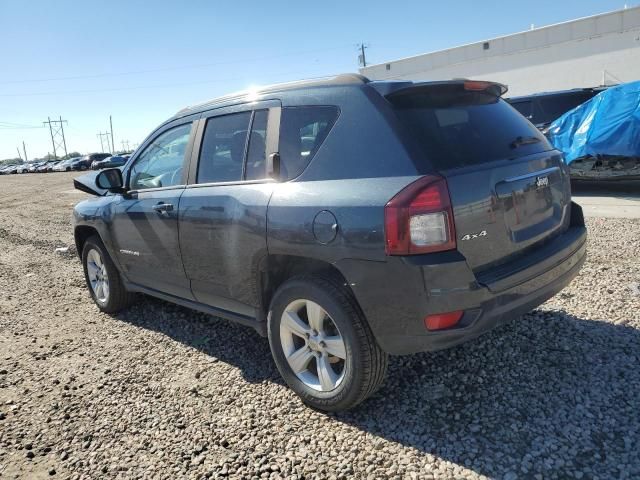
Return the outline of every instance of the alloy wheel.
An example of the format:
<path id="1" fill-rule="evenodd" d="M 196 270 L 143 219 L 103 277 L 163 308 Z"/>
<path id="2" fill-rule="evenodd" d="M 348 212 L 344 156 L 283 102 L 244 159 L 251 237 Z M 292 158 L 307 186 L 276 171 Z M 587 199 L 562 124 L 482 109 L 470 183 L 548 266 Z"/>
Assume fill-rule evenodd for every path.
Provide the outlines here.
<path id="1" fill-rule="evenodd" d="M 286 307 L 282 315 L 280 325 L 280 339 L 285 358 L 295 375 L 308 387 L 315 390 L 325 392 L 333 390 L 339 386 L 344 377 L 347 365 L 347 358 L 345 341 L 336 324 L 322 307 L 313 301 L 300 299 L 292 302 Z"/>
<path id="2" fill-rule="evenodd" d="M 108 301 L 109 293 L 109 281 L 106 266 L 99 251 L 92 249 L 87 253 L 87 274 L 91 288 L 97 300 L 102 303 L 106 303 Z"/>

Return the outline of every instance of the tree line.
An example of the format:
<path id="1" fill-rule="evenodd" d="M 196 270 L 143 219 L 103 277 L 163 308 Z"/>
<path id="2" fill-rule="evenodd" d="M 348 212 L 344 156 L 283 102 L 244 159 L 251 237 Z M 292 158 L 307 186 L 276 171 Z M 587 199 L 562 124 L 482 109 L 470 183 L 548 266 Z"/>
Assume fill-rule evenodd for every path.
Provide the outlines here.
<path id="1" fill-rule="evenodd" d="M 53 160 L 64 160 L 76 157 L 80 157 L 83 155 L 79 152 L 75 151 L 67 154 L 67 155 L 55 157 L 51 154 L 48 154 L 43 157 L 31 159 L 29 162 L 39 162 Z M 11 158 L 0 160 L 0 165 L 15 165 L 24 163 L 24 160 L 18 157 L 14 157 L 16 158 Z"/>

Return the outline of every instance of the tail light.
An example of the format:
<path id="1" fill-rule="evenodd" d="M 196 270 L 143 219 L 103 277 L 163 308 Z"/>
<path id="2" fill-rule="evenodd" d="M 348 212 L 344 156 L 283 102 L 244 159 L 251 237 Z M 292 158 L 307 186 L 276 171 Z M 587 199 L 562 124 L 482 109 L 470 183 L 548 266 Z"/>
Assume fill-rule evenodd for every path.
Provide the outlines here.
<path id="1" fill-rule="evenodd" d="M 464 311 L 460 310 L 451 312 L 438 314 L 428 315 L 424 320 L 425 327 L 429 330 L 433 331 L 446 329 L 455 326 L 459 322 L 463 315 Z"/>
<path id="2" fill-rule="evenodd" d="M 447 184 L 444 178 L 433 176 L 425 176 L 409 185 L 390 200 L 385 207 L 385 248 L 387 255 L 408 255 L 435 252 L 456 249 L 455 231 L 452 211 Z"/>

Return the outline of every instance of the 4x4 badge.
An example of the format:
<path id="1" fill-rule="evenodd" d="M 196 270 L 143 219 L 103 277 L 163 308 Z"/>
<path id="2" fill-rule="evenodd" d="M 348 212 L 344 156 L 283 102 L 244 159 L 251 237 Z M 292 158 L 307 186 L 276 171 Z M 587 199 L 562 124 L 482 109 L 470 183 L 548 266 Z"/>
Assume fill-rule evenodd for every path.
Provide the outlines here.
<path id="1" fill-rule="evenodd" d="M 467 240 L 474 239 L 480 237 L 487 236 L 487 232 L 486 230 L 482 230 L 482 231 L 478 233 L 468 234 L 464 235 L 461 239 L 462 241 Z"/>

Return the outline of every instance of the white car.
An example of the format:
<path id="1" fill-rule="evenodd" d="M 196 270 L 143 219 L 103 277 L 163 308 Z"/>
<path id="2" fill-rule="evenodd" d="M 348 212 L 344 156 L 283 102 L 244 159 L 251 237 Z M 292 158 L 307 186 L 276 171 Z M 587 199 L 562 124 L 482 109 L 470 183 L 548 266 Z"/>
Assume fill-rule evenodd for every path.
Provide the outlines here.
<path id="1" fill-rule="evenodd" d="M 64 160 L 60 162 L 53 167 L 53 171 L 57 172 L 70 171 L 71 169 L 71 163 L 81 157 L 75 157 L 75 158 Z"/>

